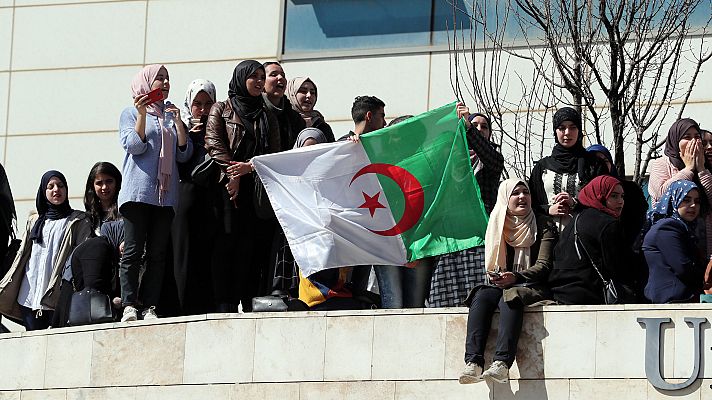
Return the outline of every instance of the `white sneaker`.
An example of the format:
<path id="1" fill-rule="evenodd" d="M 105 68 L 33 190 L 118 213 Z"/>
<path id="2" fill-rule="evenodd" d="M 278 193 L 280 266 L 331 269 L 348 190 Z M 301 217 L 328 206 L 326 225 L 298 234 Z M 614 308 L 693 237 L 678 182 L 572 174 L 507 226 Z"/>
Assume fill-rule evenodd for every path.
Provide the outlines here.
<path id="1" fill-rule="evenodd" d="M 483 380 L 482 373 L 484 368 L 472 362 L 468 362 L 460 377 L 459 378 L 459 384 L 470 384 L 480 382 Z"/>
<path id="2" fill-rule="evenodd" d="M 156 307 L 152 306 L 147 309 L 145 309 L 142 313 L 142 319 L 145 320 L 150 320 L 157 319 L 158 317 L 155 312 L 155 308 Z"/>
<path id="3" fill-rule="evenodd" d="M 496 360 L 491 365 L 482 375 L 483 378 L 489 381 L 493 381 L 499 383 L 506 383 L 509 378 L 509 369 L 504 361 Z"/>
<path id="4" fill-rule="evenodd" d="M 136 321 L 137 319 L 137 309 L 134 307 L 129 305 L 124 308 L 123 313 L 121 320 L 121 322 Z"/>

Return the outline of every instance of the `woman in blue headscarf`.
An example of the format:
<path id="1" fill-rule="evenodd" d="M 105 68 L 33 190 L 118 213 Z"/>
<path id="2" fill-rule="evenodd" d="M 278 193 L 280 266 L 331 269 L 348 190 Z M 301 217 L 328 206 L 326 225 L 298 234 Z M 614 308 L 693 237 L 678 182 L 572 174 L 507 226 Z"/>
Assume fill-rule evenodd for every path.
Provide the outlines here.
<path id="1" fill-rule="evenodd" d="M 704 264 L 697 247 L 694 233 L 696 220 L 700 212 L 700 192 L 695 183 L 685 180 L 680 180 L 672 183 L 653 209 L 648 213 L 647 224 L 651 227 L 645 236 L 642 248 L 649 268 L 649 277 L 644 292 L 646 298 L 654 303 L 686 302 L 697 301 L 697 295 L 701 293 L 703 284 Z"/>

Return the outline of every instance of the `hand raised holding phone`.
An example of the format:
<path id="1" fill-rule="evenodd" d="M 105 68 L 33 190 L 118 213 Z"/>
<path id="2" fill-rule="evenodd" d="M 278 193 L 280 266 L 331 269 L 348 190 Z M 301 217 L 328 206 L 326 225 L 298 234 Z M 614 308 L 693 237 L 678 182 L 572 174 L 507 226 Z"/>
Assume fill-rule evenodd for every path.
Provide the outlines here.
<path id="1" fill-rule="evenodd" d="M 162 89 L 158 88 L 150 91 L 150 92 L 144 95 L 140 95 L 134 98 L 134 105 L 139 113 L 140 115 L 145 115 L 147 106 L 163 99 Z"/>

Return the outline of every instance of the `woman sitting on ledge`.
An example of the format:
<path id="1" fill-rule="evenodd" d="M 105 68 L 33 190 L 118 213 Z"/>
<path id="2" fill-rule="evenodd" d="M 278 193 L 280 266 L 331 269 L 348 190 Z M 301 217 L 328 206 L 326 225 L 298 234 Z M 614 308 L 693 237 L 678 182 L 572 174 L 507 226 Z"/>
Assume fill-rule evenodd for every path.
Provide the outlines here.
<path id="1" fill-rule="evenodd" d="M 458 381 L 463 384 L 479 382 L 485 379 L 501 383 L 507 382 L 509 375 L 509 369 L 514 361 L 523 318 L 523 305 L 527 305 L 542 299 L 541 290 L 524 286 L 534 282 L 528 278 L 537 276 L 550 268 L 550 258 L 556 239 L 557 228 L 546 215 L 536 216 L 532 210 L 531 197 L 527 184 L 519 179 L 508 179 L 500 184 L 497 199 L 488 224 L 485 239 L 485 260 L 488 282 L 473 289 L 465 302 L 469 307 L 465 358 L 466 366 Z M 500 314 L 496 350 L 493 363 L 484 373 L 484 352 L 493 314 L 499 308 Z"/>
<path id="2" fill-rule="evenodd" d="M 652 225 L 646 235 L 642 247 L 649 269 L 649 278 L 644 292 L 647 299 L 654 303 L 686 302 L 697 301 L 698 295 L 702 293 L 705 266 L 698 250 L 694 233 L 696 220 L 700 212 L 700 192 L 695 183 L 685 180 L 672 182 L 665 193 L 648 215 L 648 223 Z"/>
<path id="3" fill-rule="evenodd" d="M 603 285 L 600 275 L 619 284 L 630 284 L 634 270 L 629 262 L 632 258 L 630 248 L 626 247 L 623 230 L 619 220 L 624 204 L 624 192 L 619 180 L 611 176 L 605 175 L 596 177 L 579 192 L 577 205 L 573 215 L 573 220 L 562 232 L 558 243 L 554 250 L 553 268 L 549 274 L 547 284 L 554 301 L 560 304 L 605 304 Z M 622 302 L 631 299 L 631 294 L 619 293 Z"/>

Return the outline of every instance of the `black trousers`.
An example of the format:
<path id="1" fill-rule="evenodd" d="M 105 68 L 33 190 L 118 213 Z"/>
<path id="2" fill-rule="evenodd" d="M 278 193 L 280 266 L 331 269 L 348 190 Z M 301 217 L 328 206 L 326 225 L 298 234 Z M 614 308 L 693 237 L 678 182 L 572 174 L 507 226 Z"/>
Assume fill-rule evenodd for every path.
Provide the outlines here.
<path id="1" fill-rule="evenodd" d="M 212 311 L 213 301 L 211 279 L 210 280 L 215 227 L 215 218 L 210 191 L 191 182 L 179 182 L 179 201 L 173 221 L 171 230 L 173 267 L 172 271 L 177 291 L 177 299 L 182 314 L 202 314 Z"/>
<path id="2" fill-rule="evenodd" d="M 504 361 L 510 368 L 514 361 L 523 320 L 523 309 L 518 307 L 513 308 L 503 301 L 503 290 L 495 287 L 483 286 L 478 289 L 470 306 L 468 317 L 465 351 L 465 362 L 473 362 L 484 367 L 484 354 L 493 316 L 495 310 L 500 309 L 498 333 L 495 353 L 493 360 Z"/>
<path id="3" fill-rule="evenodd" d="M 242 302 L 242 311 L 249 312 L 252 308 L 251 301 L 253 297 L 268 295 L 271 291 L 273 278 L 270 274 L 270 257 L 277 221 L 273 219 L 265 220 L 257 217 L 253 204 L 254 182 L 251 175 L 246 175 L 241 179 L 239 192 L 236 204 L 231 201 L 227 192 L 223 185 L 217 188 L 216 199 L 217 231 L 213 250 L 212 269 L 213 292 L 216 304 L 229 304 L 235 306 Z"/>
<path id="4" fill-rule="evenodd" d="M 135 202 L 124 203 L 120 210 L 124 218 L 124 251 L 120 265 L 120 276 L 122 304 L 136 306 L 140 303 L 146 307 L 157 306 L 160 298 L 165 268 L 169 234 L 174 213 L 172 206 L 164 207 Z M 146 268 L 141 281 L 139 302 L 139 274 L 145 258 Z"/>

